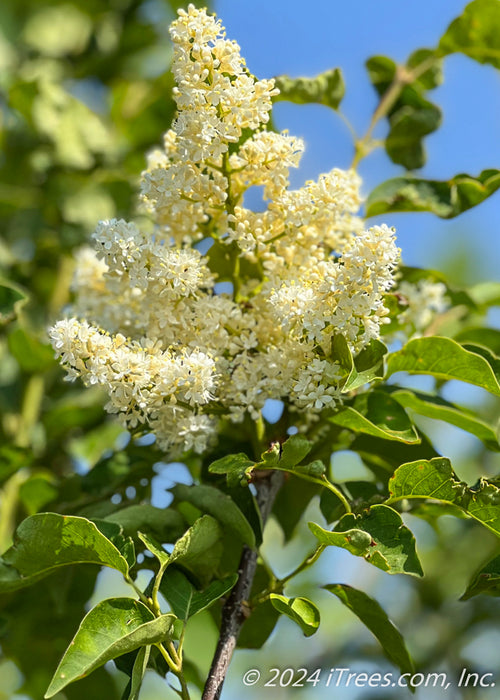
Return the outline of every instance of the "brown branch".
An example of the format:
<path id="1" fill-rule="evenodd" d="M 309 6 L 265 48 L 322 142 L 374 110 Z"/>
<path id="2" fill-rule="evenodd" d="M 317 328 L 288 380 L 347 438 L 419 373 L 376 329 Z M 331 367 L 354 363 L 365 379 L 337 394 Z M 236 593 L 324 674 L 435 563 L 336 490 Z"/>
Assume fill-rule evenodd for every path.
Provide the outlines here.
<path id="1" fill-rule="evenodd" d="M 220 696 L 225 677 L 233 654 L 242 625 L 245 619 L 244 602 L 248 600 L 256 570 L 258 551 L 245 546 L 242 553 L 238 570 L 239 578 L 222 610 L 222 618 L 219 639 L 205 687 L 202 700 L 218 700 Z M 262 519 L 264 525 L 271 511 L 276 495 L 283 482 L 283 473 L 275 471 L 256 482 L 257 502 Z"/>

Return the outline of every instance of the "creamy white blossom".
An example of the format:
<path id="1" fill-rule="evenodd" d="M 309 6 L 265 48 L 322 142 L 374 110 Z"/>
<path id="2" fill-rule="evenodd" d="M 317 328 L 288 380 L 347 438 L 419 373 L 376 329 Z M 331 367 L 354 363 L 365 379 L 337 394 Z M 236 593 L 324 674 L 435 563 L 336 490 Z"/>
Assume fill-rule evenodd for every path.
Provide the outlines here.
<path id="1" fill-rule="evenodd" d="M 398 284 L 397 291 L 404 308 L 403 312 L 398 316 L 398 322 L 405 328 L 404 335 L 412 337 L 420 335 L 432 322 L 437 314 L 444 312 L 450 305 L 446 287 L 442 282 L 434 282 L 428 279 L 421 279 L 414 283 L 404 280 Z"/>
<path id="2" fill-rule="evenodd" d="M 379 225 L 366 230 L 358 212 L 360 179 L 354 171 L 333 170 L 297 189 L 290 189 L 289 169 L 298 167 L 304 144 L 298 137 L 266 130 L 276 89 L 273 80 L 258 80 L 248 71 L 236 42 L 227 39 L 219 20 L 191 4 L 171 25 L 177 115 L 160 148 L 151 153 L 141 180 L 141 199 L 153 222 L 145 231 L 135 223 L 114 219 L 99 223 L 93 236 L 95 250 L 79 252 L 73 286 L 75 297 L 69 318 L 58 322 L 50 331 L 53 346 L 70 378 L 104 387 L 109 397 L 106 409 L 119 417 L 127 428 L 153 430 L 160 448 L 174 454 L 191 449 L 200 453 L 216 440 L 220 418 L 237 423 L 248 414 L 256 420 L 267 399 L 280 399 L 307 422 L 341 402 L 341 386 L 346 373 L 332 349 L 335 336 L 342 335 L 354 355 L 379 336 L 388 314 L 384 297 L 392 287 L 399 255 L 392 229 Z M 245 202 L 245 194 L 255 185 L 263 188 L 265 210 L 254 213 Z M 409 315 L 415 295 L 425 293 L 423 288 L 407 294 Z M 208 252 L 202 256 L 196 244 L 204 238 Z M 222 293 L 217 282 L 231 283 Z M 440 306 L 436 288 L 434 307 Z"/>

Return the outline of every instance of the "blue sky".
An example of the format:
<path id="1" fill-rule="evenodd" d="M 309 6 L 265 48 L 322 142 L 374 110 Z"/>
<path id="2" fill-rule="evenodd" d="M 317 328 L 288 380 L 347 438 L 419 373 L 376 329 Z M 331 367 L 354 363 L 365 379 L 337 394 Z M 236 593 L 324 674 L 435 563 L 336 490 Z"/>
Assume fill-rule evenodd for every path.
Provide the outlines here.
<path id="1" fill-rule="evenodd" d="M 297 0 L 216 0 L 215 9 L 226 27 L 228 36 L 238 41 L 251 71 L 261 78 L 283 74 L 312 76 L 331 67 L 341 67 L 348 87 L 342 108 L 358 132 L 364 133 L 376 103 L 364 66 L 365 59 L 380 53 L 402 62 L 414 49 L 435 46 L 447 26 L 465 7 L 465 0 L 421 0 L 411 3 L 398 0 L 360 0 L 353 2 L 334 0 L 309 3 Z M 444 65 L 445 79 L 443 85 L 428 94 L 442 109 L 445 116 L 440 130 L 426 139 L 428 162 L 419 174 L 438 179 L 445 179 L 461 172 L 477 175 L 484 168 L 500 168 L 500 106 L 499 73 L 493 67 L 480 65 L 462 55 L 448 57 Z M 500 192 L 482 205 L 451 221 L 443 221 L 430 214 L 385 215 L 384 221 L 396 227 L 404 261 L 412 265 L 444 268 L 463 246 L 477 262 L 469 272 L 469 280 L 500 279 L 500 249 L 498 232 L 500 221 Z M 348 129 L 330 109 L 318 105 L 300 106 L 281 103 L 274 108 L 277 126 L 305 139 L 306 150 L 300 170 L 293 176 L 294 187 L 334 167 L 348 167 L 353 155 Z M 360 164 L 365 193 L 384 180 L 402 172 L 379 150 Z M 382 136 L 386 127 L 382 123 L 375 134 Z"/>

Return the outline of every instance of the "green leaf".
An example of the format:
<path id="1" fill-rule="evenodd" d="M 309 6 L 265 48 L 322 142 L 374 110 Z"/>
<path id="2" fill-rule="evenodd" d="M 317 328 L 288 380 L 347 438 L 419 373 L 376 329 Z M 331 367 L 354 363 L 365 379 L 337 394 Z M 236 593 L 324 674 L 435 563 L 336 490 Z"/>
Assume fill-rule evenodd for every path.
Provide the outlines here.
<path id="1" fill-rule="evenodd" d="M 292 474 L 299 476 L 310 477 L 317 480 L 322 478 L 326 471 L 326 467 L 322 460 L 315 460 L 305 465 L 298 465 L 294 467 L 287 470 Z"/>
<path id="2" fill-rule="evenodd" d="M 441 457 L 430 460 L 419 460 L 401 465 L 395 472 L 389 483 L 389 491 L 392 498 L 429 498 L 454 503 L 464 495 L 465 483 L 459 481 L 454 472 L 449 459 Z"/>
<path id="3" fill-rule="evenodd" d="M 238 507 L 245 517 L 253 529 L 255 535 L 257 548 L 262 544 L 263 532 L 263 527 L 262 518 L 256 498 L 249 488 L 242 488 L 240 485 L 235 487 L 228 487 L 222 490 L 228 494 Z"/>
<path id="4" fill-rule="evenodd" d="M 299 464 L 309 453 L 312 448 L 312 443 L 301 434 L 291 435 L 284 443 L 273 443 L 269 449 L 261 455 L 262 462 L 254 464 L 255 468 L 260 470 L 273 469 L 284 471 L 306 478 L 318 479 L 322 477 L 326 470 L 325 466 L 321 460 L 314 460 L 313 462 L 303 465 Z"/>
<path id="5" fill-rule="evenodd" d="M 500 282 L 490 281 L 476 284 L 468 289 L 469 294 L 476 304 L 487 309 L 491 306 L 496 306 L 500 305 Z"/>
<path id="6" fill-rule="evenodd" d="M 48 344 L 43 344 L 32 335 L 28 334 L 22 328 L 17 328 L 8 335 L 8 346 L 11 353 L 15 358 L 19 364 L 22 370 L 30 373 L 47 371 L 50 368 L 55 365 L 54 353 L 52 347 Z"/>
<path id="7" fill-rule="evenodd" d="M 386 483 L 397 467 L 406 462 L 414 461 L 418 459 L 430 459 L 439 456 L 429 440 L 421 434 L 421 443 L 406 443 L 384 440 L 360 433 L 351 444 L 349 449 L 359 454 L 365 464 L 375 475 L 378 481 Z"/>
<path id="8" fill-rule="evenodd" d="M 470 516 L 482 524 L 498 536 L 500 536 L 500 490 L 496 485 L 491 483 L 485 479 L 480 479 L 477 485 L 468 489 L 464 502 L 464 509 Z"/>
<path id="9" fill-rule="evenodd" d="M 372 633 L 380 643 L 388 659 L 398 667 L 404 673 L 414 673 L 414 666 L 405 644 L 403 637 L 399 631 L 390 620 L 378 602 L 363 592 L 345 584 L 331 584 L 323 587 L 338 597 L 340 601 L 354 613 Z"/>
<path id="10" fill-rule="evenodd" d="M 274 102 L 283 101 L 288 101 L 297 104 L 305 104 L 316 103 L 324 105 L 336 110 L 339 106 L 345 94 L 345 86 L 341 70 L 336 68 L 326 71 L 313 78 L 292 78 L 285 75 L 276 77 L 275 82 L 276 86 L 281 92 L 274 98 Z"/>
<path id="11" fill-rule="evenodd" d="M 418 575 L 424 575 L 415 548 L 415 539 L 412 533 L 404 524 L 399 513 L 384 504 L 375 505 L 359 514 L 348 513 L 341 518 L 332 532 L 324 530 L 314 523 L 309 523 L 309 527 L 321 544 L 339 546 L 346 549 L 356 556 L 362 556 L 367 561 L 377 567 L 391 574 L 404 573 Z"/>
<path id="12" fill-rule="evenodd" d="M 220 580 L 215 580 L 203 591 L 197 590 L 185 574 L 175 567 L 168 567 L 162 579 L 160 586 L 160 591 L 170 605 L 173 612 L 178 618 L 185 620 L 206 609 L 232 589 L 238 578 L 237 573 Z"/>
<path id="13" fill-rule="evenodd" d="M 196 521 L 176 543 L 172 552 L 169 558 L 169 564 L 176 563 L 194 572 L 198 571 L 200 567 L 200 563 L 205 559 L 204 555 L 211 551 L 214 546 L 221 542 L 222 530 L 217 520 L 209 515 L 204 515 Z M 204 561 L 203 568 L 207 565 Z"/>
<path id="14" fill-rule="evenodd" d="M 441 122 L 441 110 L 424 97 L 425 90 L 435 87 L 441 80 L 440 62 L 432 50 L 420 49 L 409 57 L 405 70 L 406 74 L 413 70 L 418 75 L 418 66 L 430 64 L 428 69 L 410 83 L 402 83 L 399 94 L 388 112 L 390 130 L 385 142 L 386 152 L 393 162 L 404 166 L 408 171 L 422 167 L 426 159 L 422 141 L 423 137 L 437 129 Z M 396 82 L 401 70 L 393 60 L 384 56 L 375 56 L 367 60 L 366 65 L 371 82 L 381 99 Z"/>
<path id="15" fill-rule="evenodd" d="M 491 560 L 484 566 L 480 570 L 471 581 L 466 590 L 460 599 L 464 601 L 474 596 L 481 594 L 498 597 L 500 596 L 500 554 Z"/>
<path id="16" fill-rule="evenodd" d="M 481 63 L 488 63 L 500 69 L 500 6 L 497 0 L 475 0 L 466 6 L 461 16 L 452 22 L 440 40 L 438 50 L 440 55 L 445 56 L 456 52 L 460 52 Z"/>
<path id="17" fill-rule="evenodd" d="M 222 537 L 223 533 L 217 521 L 209 515 L 204 515 L 196 520 L 192 525 L 175 544 L 173 551 L 170 555 L 163 549 L 162 545 L 153 538 L 140 532 L 139 537 L 150 551 L 154 554 L 160 563 L 161 571 L 165 570 L 167 566 L 175 562 L 188 571 L 203 585 L 209 582 L 218 566 L 221 558 L 223 547 Z"/>
<path id="18" fill-rule="evenodd" d="M 58 495 L 58 490 L 56 484 L 56 480 L 53 473 L 46 471 L 37 471 L 25 481 L 21 485 L 19 489 L 19 498 L 29 515 L 33 515 L 43 509 L 49 503 L 55 500 Z"/>
<path id="19" fill-rule="evenodd" d="M 480 327 L 473 328 L 467 328 L 462 330 L 456 334 L 454 339 L 461 344 L 468 343 L 485 347 L 489 349 L 497 355 L 500 355 L 500 330 L 492 328 Z"/>
<path id="20" fill-rule="evenodd" d="M 363 556 L 369 553 L 372 540 L 371 535 L 365 531 L 360 529 L 353 529 L 339 532 L 335 531 L 329 531 L 322 528 L 314 522 L 308 522 L 309 528 L 321 545 L 328 546 L 334 546 L 342 548 L 357 556 Z"/>
<path id="21" fill-rule="evenodd" d="M 439 397 L 407 389 L 397 389 L 391 392 L 391 396 L 404 407 L 412 410 L 421 415 L 449 423 L 478 437 L 490 450 L 499 451 L 500 447 L 495 430 L 488 424 L 480 420 L 465 409 L 459 407 Z"/>
<path id="22" fill-rule="evenodd" d="M 312 443 L 301 434 L 296 434 L 288 438 L 281 446 L 281 452 L 279 462 L 280 469 L 293 469 L 308 455 L 312 448 Z"/>
<path id="23" fill-rule="evenodd" d="M 171 490 L 178 501 L 187 501 L 201 510 L 213 516 L 222 525 L 223 529 L 231 531 L 239 538 L 241 542 L 250 546 L 255 546 L 255 534 L 248 521 L 230 497 L 213 487 L 206 485 L 189 486 L 182 484 L 178 484 Z"/>
<path id="24" fill-rule="evenodd" d="M 280 613 L 285 615 L 295 622 L 302 630 L 307 638 L 316 632 L 320 623 L 320 613 L 316 606 L 309 600 L 303 597 L 289 598 L 277 594 L 271 593 L 270 598 L 272 605 Z"/>
<path id="25" fill-rule="evenodd" d="M 338 363 L 343 370 L 347 373 L 346 382 L 353 369 L 354 363 L 351 351 L 346 338 L 341 334 L 336 334 L 332 336 L 331 349 L 331 356 L 334 361 Z"/>
<path id="26" fill-rule="evenodd" d="M 388 356 L 387 367 L 387 377 L 401 370 L 402 371 L 416 374 L 429 374 L 443 380 L 458 380 L 477 385 L 500 397 L 500 384 L 490 363 L 477 352 L 471 352 L 449 338 L 435 336 L 411 340 L 400 350 Z"/>
<path id="27" fill-rule="evenodd" d="M 0 277 L 0 324 L 4 324 L 14 319 L 21 309 L 27 302 L 29 298 L 27 293 L 19 286 Z"/>
<path id="28" fill-rule="evenodd" d="M 349 392 L 361 386 L 383 377 L 383 363 L 384 357 L 387 352 L 387 348 L 380 340 L 371 340 L 370 343 L 353 358 L 345 337 L 341 335 L 335 335 L 332 341 L 332 357 L 345 371 L 347 376 L 342 387 L 342 392 Z"/>
<path id="29" fill-rule="evenodd" d="M 360 351 L 354 358 L 353 363 L 353 367 L 346 382 L 343 387 L 343 391 L 351 391 L 374 380 L 382 378 L 384 373 L 383 362 L 384 358 L 388 351 L 384 343 L 376 339 L 372 339 L 367 346 Z"/>
<path id="30" fill-rule="evenodd" d="M 101 533 L 115 546 L 126 560 L 130 569 L 136 564 L 135 554 L 135 548 L 132 538 L 124 535 L 121 527 L 117 524 L 109 522 L 103 519 L 93 518 L 92 520 Z"/>
<path id="31" fill-rule="evenodd" d="M 123 695 L 126 700 L 138 700 L 142 683 L 147 667 L 151 651 L 151 645 L 142 646 L 137 653 L 131 671 L 129 683 Z"/>
<path id="32" fill-rule="evenodd" d="M 483 345 L 477 345 L 470 343 L 464 343 L 462 346 L 465 350 L 479 355 L 485 359 L 490 366 L 496 376 L 497 380 L 500 380 L 500 357 L 495 354 L 488 348 Z"/>
<path id="33" fill-rule="evenodd" d="M 447 181 L 429 180 L 409 176 L 393 178 L 378 185 L 369 195 L 366 201 L 366 217 L 374 216 L 391 212 L 430 212 L 441 218 L 448 219 L 453 218 L 482 202 L 495 193 L 500 186 L 500 170 L 489 169 L 483 171 L 476 177 L 465 174 L 459 174 Z"/>
<path id="34" fill-rule="evenodd" d="M 164 550 L 160 542 L 156 541 L 153 537 L 141 532 L 138 532 L 138 537 L 152 554 L 156 557 L 159 562 L 160 566 L 163 567 L 169 562 L 170 557 L 168 553 Z"/>
<path id="35" fill-rule="evenodd" d="M 411 499 L 416 498 L 429 498 L 458 506 L 466 513 L 496 534 L 500 536 L 500 488 L 484 479 L 480 479 L 474 487 L 470 487 L 465 483 L 460 481 L 454 472 L 450 461 L 446 458 L 439 457 L 431 460 L 419 460 L 401 465 L 395 472 L 389 483 L 390 503 L 403 498 Z"/>
<path id="36" fill-rule="evenodd" d="M 236 486 L 241 483 L 245 484 L 249 479 L 251 470 L 255 466 L 255 462 L 251 460 L 243 453 L 240 453 L 232 455 L 228 455 L 211 463 L 209 467 L 209 472 L 217 474 L 226 474 L 228 486 Z"/>
<path id="37" fill-rule="evenodd" d="M 138 531 L 153 535 L 159 542 L 175 542 L 185 532 L 186 526 L 183 518 L 178 512 L 171 508 L 161 509 L 148 504 L 137 504 L 123 508 L 106 516 L 105 520 L 120 525 L 125 534 L 133 537 L 136 536 Z"/>
<path id="38" fill-rule="evenodd" d="M 127 560 L 117 547 L 98 528 L 96 524 L 84 518 L 73 516 L 64 516 L 53 513 L 43 513 L 30 516 L 20 524 L 15 533 L 13 546 L 4 554 L 0 564 L 0 592 L 6 592 L 25 587 L 45 577 L 59 567 L 77 563 L 90 563 L 107 566 L 115 569 L 126 575 L 129 569 Z"/>
<path id="39" fill-rule="evenodd" d="M 110 660 L 140 647 L 165 641 L 171 633 L 175 616 L 170 614 L 155 618 L 151 611 L 139 601 L 128 598 L 112 598 L 99 603 L 86 615 L 60 663 L 44 698 L 51 698 L 72 682 L 84 677 Z"/>
<path id="40" fill-rule="evenodd" d="M 358 433 L 363 433 L 384 439 L 399 441 L 406 443 L 417 443 L 420 439 L 410 419 L 402 407 L 391 397 L 379 391 L 374 391 L 360 395 L 356 398 L 353 406 L 344 406 L 339 411 L 329 418 L 330 422 Z"/>
<path id="41" fill-rule="evenodd" d="M 259 469 L 281 469 L 287 471 L 294 471 L 296 466 L 305 458 L 312 448 L 312 443 L 299 433 L 288 438 L 285 442 L 281 444 L 277 442 L 273 443 L 269 449 L 261 455 L 262 461 L 254 465 Z"/>

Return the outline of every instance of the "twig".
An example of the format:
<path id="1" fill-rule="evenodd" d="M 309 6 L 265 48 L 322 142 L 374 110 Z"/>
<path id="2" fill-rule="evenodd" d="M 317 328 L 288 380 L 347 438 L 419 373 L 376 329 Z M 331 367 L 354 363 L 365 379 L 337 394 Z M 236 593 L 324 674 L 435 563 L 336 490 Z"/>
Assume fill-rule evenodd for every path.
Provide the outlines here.
<path id="1" fill-rule="evenodd" d="M 203 694 L 202 700 L 218 700 L 237 641 L 245 616 L 244 602 L 248 601 L 256 569 L 258 551 L 245 546 L 243 550 L 238 571 L 239 578 L 222 610 L 222 619 L 219 639 Z M 273 471 L 270 475 L 256 481 L 257 502 L 264 525 L 269 516 L 276 496 L 283 482 L 284 476 L 281 472 Z"/>

